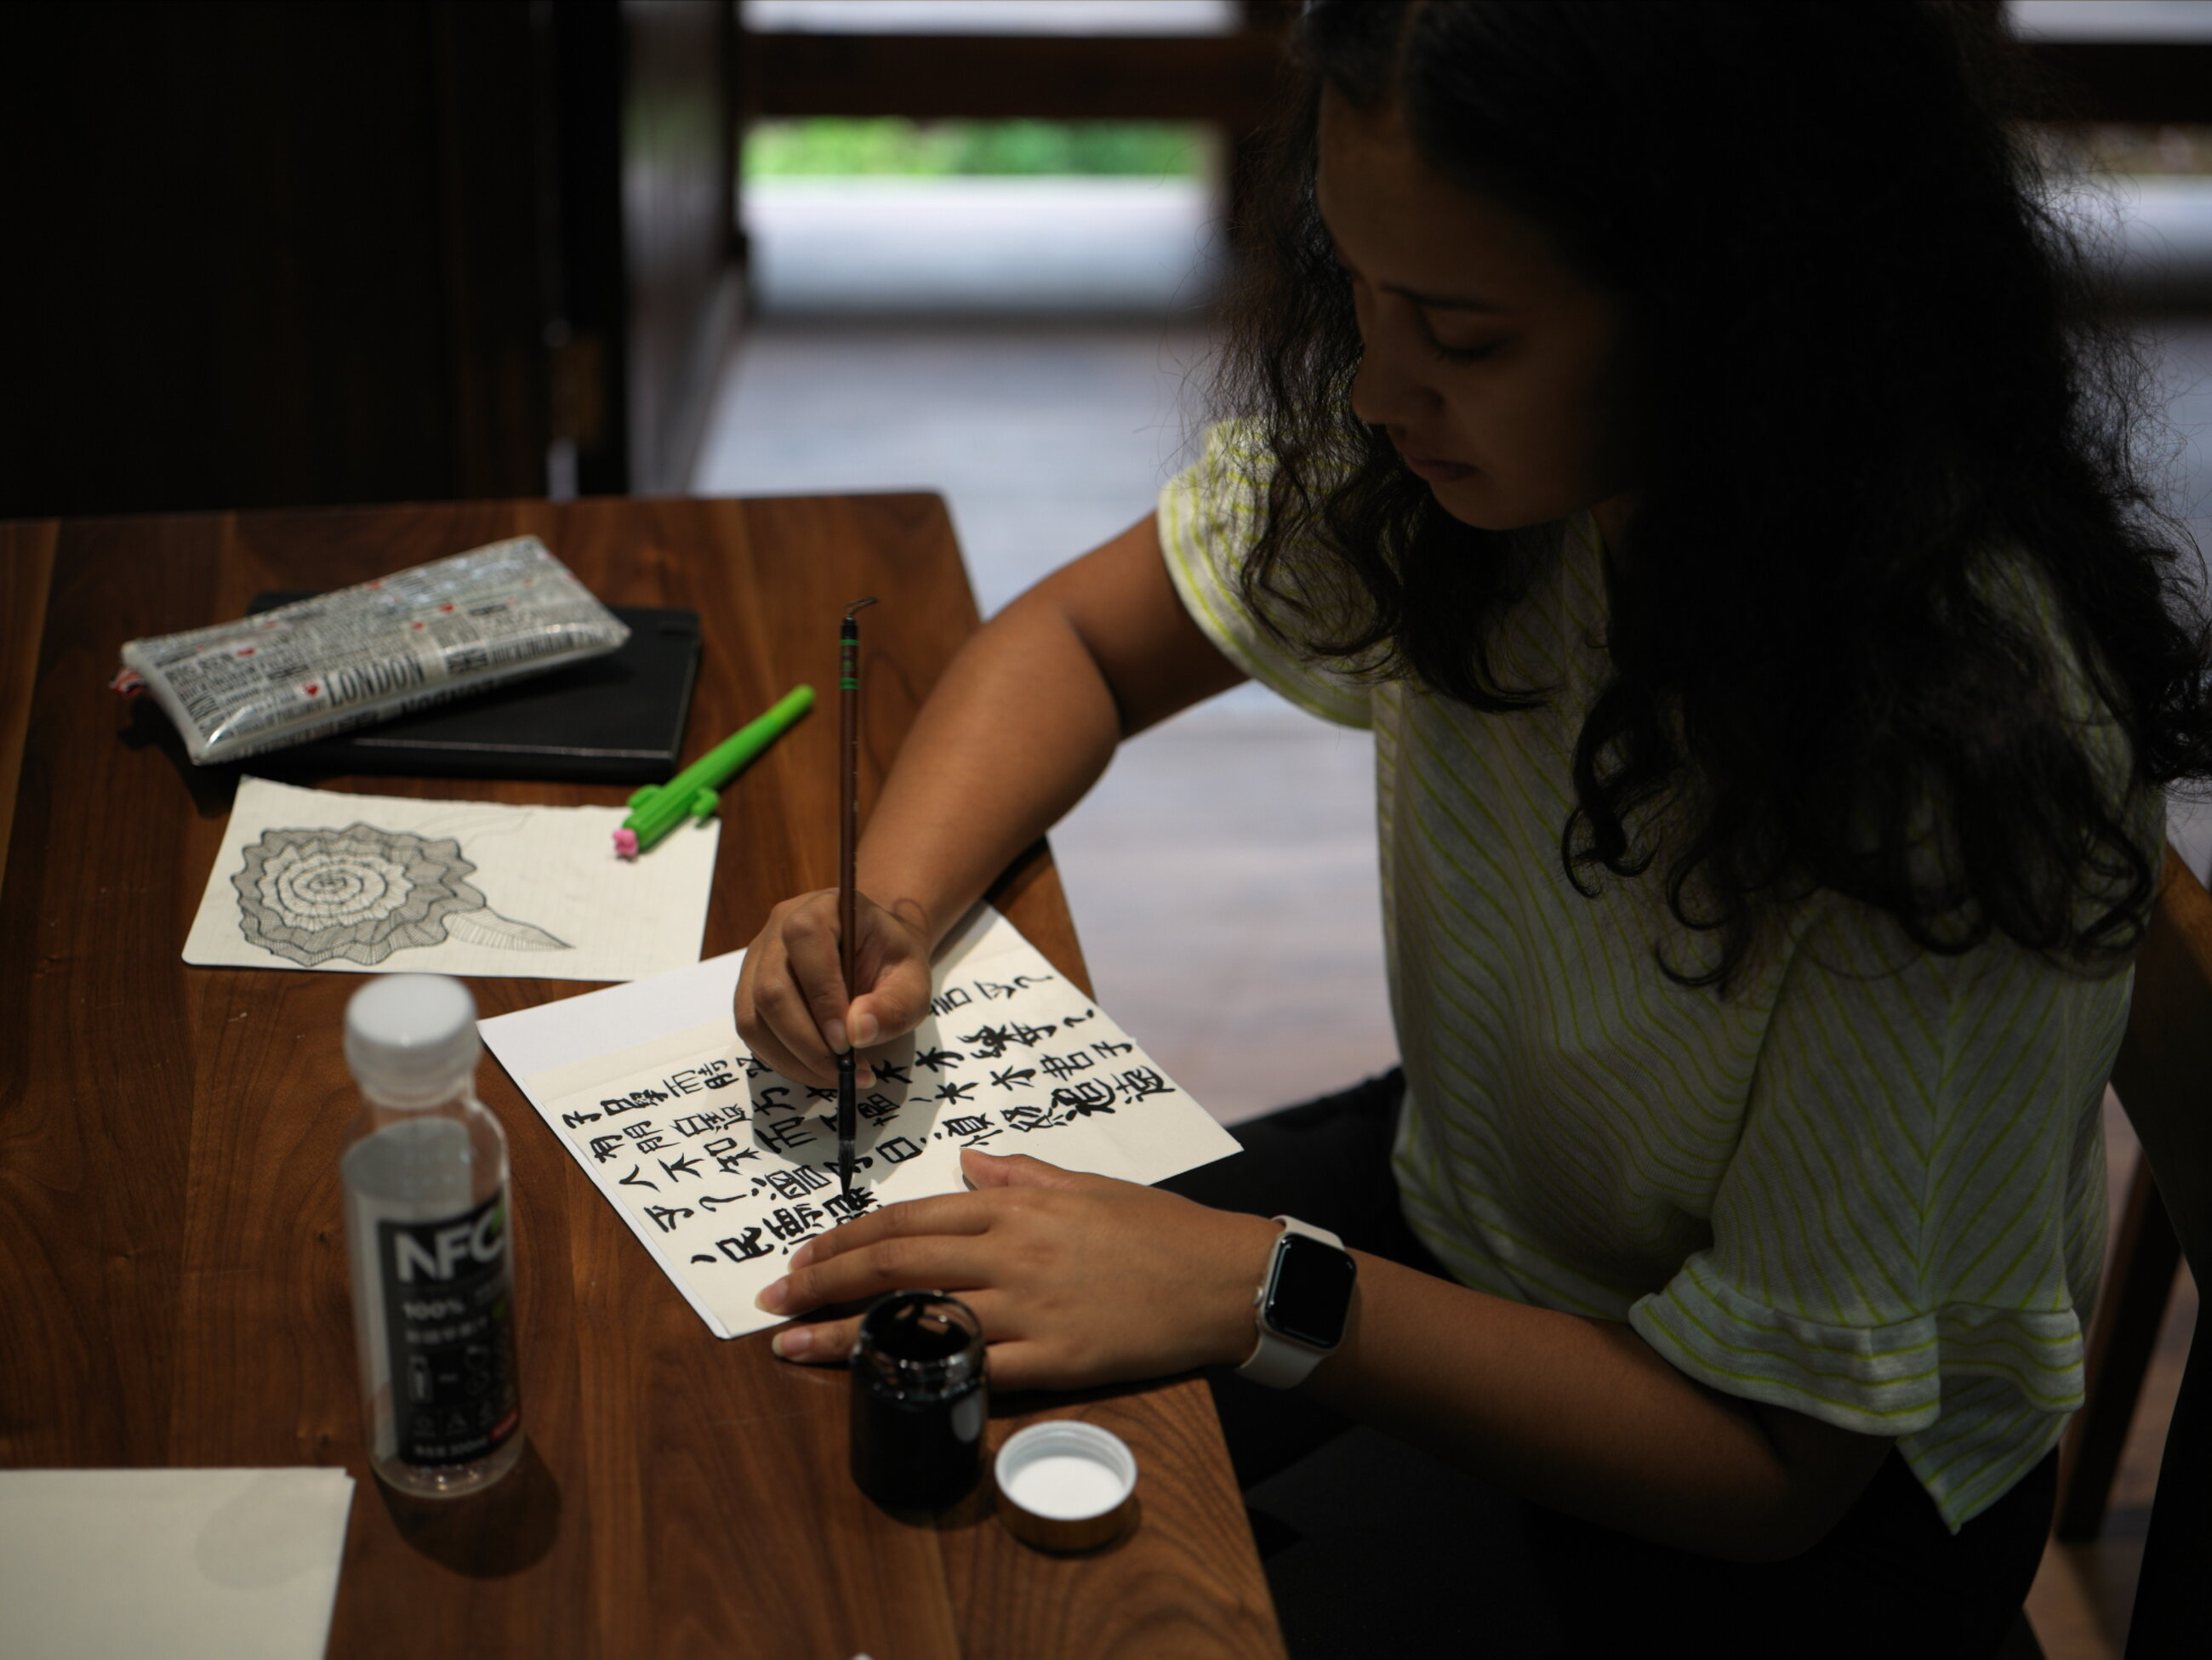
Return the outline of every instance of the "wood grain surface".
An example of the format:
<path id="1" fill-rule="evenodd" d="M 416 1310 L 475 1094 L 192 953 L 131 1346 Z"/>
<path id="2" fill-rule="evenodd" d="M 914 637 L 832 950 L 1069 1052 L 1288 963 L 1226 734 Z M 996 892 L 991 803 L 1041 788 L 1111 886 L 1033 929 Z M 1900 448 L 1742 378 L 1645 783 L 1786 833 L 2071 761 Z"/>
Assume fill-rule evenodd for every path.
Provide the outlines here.
<path id="1" fill-rule="evenodd" d="M 2212 897 L 2169 843 L 2157 908 L 2136 965 L 2131 1006 L 2111 1081 L 2138 1136 L 2172 1227 L 2201 1288 L 2212 1275 L 2212 1115 L 2206 1112 L 2208 1079 L 2212 1079 Z M 2201 1304 L 2194 1342 L 2160 1455 L 2156 1494 L 2128 1627 L 2129 1654 L 2182 1654 L 2203 1649 L 2205 1624 L 2203 1563 L 2212 1553 L 2212 1385 Z"/>
<path id="2" fill-rule="evenodd" d="M 4 876 L 15 794 L 40 654 L 57 526 L 51 522 L 0 525 L 0 878 Z"/>
<path id="3" fill-rule="evenodd" d="M 344 1465 L 358 1477 L 330 1654 L 822 1657 L 1278 1656 L 1282 1644 L 1211 1406 L 1201 1382 L 994 1403 L 991 1443 L 1037 1416 L 1079 1415 L 1114 1427 L 1139 1460 L 1139 1524 L 1113 1548 L 1075 1560 L 1029 1551 L 990 1519 L 987 1490 L 937 1519 L 890 1517 L 847 1478 L 846 1376 L 783 1365 L 757 1336 L 714 1340 L 494 1063 L 479 1078 L 512 1149 L 526 1457 L 516 1474 L 482 1499 L 443 1505 L 395 1498 L 370 1476 L 359 1425 L 337 1167 L 353 1104 L 338 1042 L 356 975 L 185 967 L 179 953 L 215 859 L 239 769 L 193 769 L 158 711 L 106 692 L 123 641 L 237 617 L 261 589 L 336 587 L 525 531 L 537 533 L 607 601 L 697 609 L 706 644 L 685 752 L 696 753 L 800 681 L 834 686 L 836 616 L 853 597 L 878 593 L 865 635 L 864 812 L 921 701 L 977 617 L 941 502 L 921 495 L 750 501 L 500 502 L 3 526 L 11 556 L 46 537 L 52 563 L 0 909 L 0 1466 L 56 1467 Z M 835 879 L 836 722 L 817 711 L 729 788 L 705 952 L 744 946 L 779 897 Z M 1040 843 L 1000 884 L 998 902 L 1049 959 L 1088 984 L 1048 853 Z M 617 803 L 615 786 L 330 778 L 336 789 L 550 804 Z M 559 982 L 472 980 L 486 1016 L 574 994 Z"/>

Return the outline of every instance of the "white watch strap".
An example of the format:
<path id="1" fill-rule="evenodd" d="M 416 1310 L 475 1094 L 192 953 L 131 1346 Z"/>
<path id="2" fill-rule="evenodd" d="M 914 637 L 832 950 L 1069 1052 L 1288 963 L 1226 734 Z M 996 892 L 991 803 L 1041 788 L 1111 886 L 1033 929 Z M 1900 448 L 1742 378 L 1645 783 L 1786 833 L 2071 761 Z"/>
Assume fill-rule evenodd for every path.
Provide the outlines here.
<path id="1" fill-rule="evenodd" d="M 1255 1316 L 1258 1339 L 1253 1353 L 1237 1370 L 1237 1375 L 1269 1388 L 1287 1389 L 1302 1383 L 1331 1351 L 1314 1348 L 1269 1330 L 1259 1316 L 1267 1287 L 1273 1276 L 1275 1256 L 1271 1253 L 1268 1271 L 1255 1294 Z M 1344 1248 L 1335 1234 L 1286 1215 L 1273 1219 L 1282 1225 L 1285 1235 L 1296 1232 L 1340 1250 Z M 1279 1237 L 1275 1250 L 1280 1250 Z"/>

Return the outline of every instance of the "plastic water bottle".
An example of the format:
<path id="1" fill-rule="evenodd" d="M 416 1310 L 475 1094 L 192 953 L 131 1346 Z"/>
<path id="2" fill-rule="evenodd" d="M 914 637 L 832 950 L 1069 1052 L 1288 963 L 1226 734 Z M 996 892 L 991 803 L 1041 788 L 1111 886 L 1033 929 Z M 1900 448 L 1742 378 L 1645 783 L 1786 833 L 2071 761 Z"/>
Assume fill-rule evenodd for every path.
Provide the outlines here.
<path id="1" fill-rule="evenodd" d="M 375 1473 L 394 1488 L 421 1496 L 460 1496 L 485 1488 L 512 1468 L 521 1455 L 507 1156 L 504 1133 L 473 1090 L 480 1048 L 471 995 L 456 979 L 410 973 L 377 977 L 356 994 L 347 1007 L 344 1054 L 362 1098 L 341 1162 L 364 1420 Z"/>

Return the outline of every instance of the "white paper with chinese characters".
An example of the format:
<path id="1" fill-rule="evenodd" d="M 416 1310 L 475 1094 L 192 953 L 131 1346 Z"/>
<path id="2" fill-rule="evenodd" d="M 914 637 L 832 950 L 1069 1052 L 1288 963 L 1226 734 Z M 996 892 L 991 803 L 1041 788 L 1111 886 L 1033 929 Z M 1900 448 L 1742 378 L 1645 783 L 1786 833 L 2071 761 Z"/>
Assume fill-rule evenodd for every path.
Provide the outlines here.
<path id="1" fill-rule="evenodd" d="M 240 779 L 229 824 L 182 955 L 189 964 L 625 982 L 649 978 L 698 961 L 719 840 L 720 819 L 681 826 L 635 860 L 617 858 L 611 838 L 626 814 L 621 808 L 533 806 L 364 795 L 303 788 L 252 777 Z"/>
<path id="2" fill-rule="evenodd" d="M 732 1338 L 781 1323 L 753 1304 L 801 1240 L 880 1204 L 963 1190 L 959 1150 L 1027 1152 L 1056 1164 L 1148 1183 L 1237 1152 L 1237 1143 L 995 911 L 981 906 L 940 949 L 933 966 L 935 1012 L 878 1069 L 878 1087 L 861 1095 L 853 1206 L 839 1199 L 833 1091 L 791 1084 L 753 1059 L 737 1037 L 729 1009 L 743 952 L 717 958 L 653 983 L 596 993 L 479 1023 L 485 1040 L 538 1112 L 717 1336 Z"/>

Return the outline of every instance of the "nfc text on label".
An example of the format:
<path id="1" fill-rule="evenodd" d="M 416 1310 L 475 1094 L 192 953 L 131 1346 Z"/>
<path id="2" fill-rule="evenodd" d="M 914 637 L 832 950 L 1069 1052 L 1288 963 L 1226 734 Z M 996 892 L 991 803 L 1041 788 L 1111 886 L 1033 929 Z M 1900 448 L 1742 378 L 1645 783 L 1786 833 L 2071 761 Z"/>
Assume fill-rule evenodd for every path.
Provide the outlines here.
<path id="1" fill-rule="evenodd" d="M 392 1237 L 396 1275 L 401 1283 L 416 1283 L 417 1268 L 434 1280 L 451 1280 L 466 1259 L 482 1266 L 498 1262 L 503 1246 L 503 1207 L 493 1206 L 471 1224 L 465 1220 L 439 1230 L 432 1236 L 434 1255 L 410 1231 L 395 1231 Z"/>

